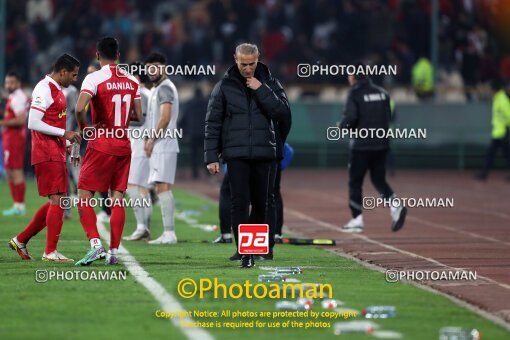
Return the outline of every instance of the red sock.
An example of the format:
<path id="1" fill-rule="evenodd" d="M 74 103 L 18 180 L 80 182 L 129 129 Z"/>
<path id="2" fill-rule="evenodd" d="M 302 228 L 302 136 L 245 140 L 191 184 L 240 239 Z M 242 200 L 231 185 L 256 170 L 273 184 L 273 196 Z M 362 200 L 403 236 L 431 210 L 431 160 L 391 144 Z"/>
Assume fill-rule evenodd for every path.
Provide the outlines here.
<path id="1" fill-rule="evenodd" d="M 118 249 L 120 243 L 123 230 L 125 222 L 125 211 L 124 207 L 120 206 L 113 206 L 111 209 L 110 225 L 111 229 L 110 236 L 110 249 Z"/>
<path id="2" fill-rule="evenodd" d="M 13 198 L 13 199 L 15 203 L 24 203 L 25 201 L 25 193 L 26 187 L 25 182 L 19 182 L 21 183 L 13 184 L 14 193 Z"/>
<path id="3" fill-rule="evenodd" d="M 46 225 L 46 217 L 49 207 L 50 203 L 48 202 L 39 208 L 35 214 L 33 218 L 26 227 L 21 233 L 17 235 L 17 240 L 22 243 L 26 243 L 34 236 L 42 230 Z"/>
<path id="4" fill-rule="evenodd" d="M 100 238 L 97 228 L 97 218 L 94 209 L 90 206 L 83 204 L 78 203 L 78 210 L 80 217 L 80 221 L 88 239 L 96 238 Z"/>
<path id="5" fill-rule="evenodd" d="M 63 220 L 64 212 L 60 206 L 56 204 L 50 204 L 47 215 L 46 219 L 47 229 L 46 246 L 45 253 L 49 254 L 57 249 L 57 244 L 59 239 L 63 224 Z"/>
<path id="6" fill-rule="evenodd" d="M 10 181 L 8 182 L 9 186 L 11 195 L 13 202 L 15 202 L 16 193 L 16 189 L 15 185 L 13 181 Z"/>

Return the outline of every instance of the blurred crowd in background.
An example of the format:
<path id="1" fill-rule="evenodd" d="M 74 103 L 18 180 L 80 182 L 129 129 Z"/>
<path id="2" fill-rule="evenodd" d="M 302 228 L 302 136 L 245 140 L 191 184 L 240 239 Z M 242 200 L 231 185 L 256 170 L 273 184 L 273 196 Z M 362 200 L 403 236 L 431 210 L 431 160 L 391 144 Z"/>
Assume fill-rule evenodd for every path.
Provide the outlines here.
<path id="1" fill-rule="evenodd" d="M 261 58 L 286 83 L 311 83 L 346 84 L 345 77 L 330 77 L 306 79 L 296 77 L 296 66 L 300 63 L 347 64 L 362 60 L 370 64 L 389 64 L 398 66 L 398 76 L 385 76 L 375 81 L 386 86 L 412 85 L 413 69 L 421 59 L 421 70 L 431 72 L 430 55 L 431 0 L 174 0 L 170 1 L 156 0 L 27 0 L 7 0 L 6 69 L 20 72 L 25 83 L 35 83 L 47 70 L 56 56 L 66 50 L 81 60 L 84 67 L 95 58 L 95 40 L 106 34 L 115 36 L 120 40 L 122 60 L 127 62 L 141 59 L 154 49 L 165 53 L 170 63 L 176 65 L 216 65 L 217 77 L 233 62 L 233 50 L 237 43 L 249 41 L 258 44 L 262 54 Z M 439 0 L 440 13 L 438 22 L 439 46 L 437 73 L 440 83 L 474 88 L 498 79 L 510 79 L 510 54 L 506 53 L 498 15 L 507 10 L 501 0 Z M 465 93 L 470 100 L 469 89 Z"/>

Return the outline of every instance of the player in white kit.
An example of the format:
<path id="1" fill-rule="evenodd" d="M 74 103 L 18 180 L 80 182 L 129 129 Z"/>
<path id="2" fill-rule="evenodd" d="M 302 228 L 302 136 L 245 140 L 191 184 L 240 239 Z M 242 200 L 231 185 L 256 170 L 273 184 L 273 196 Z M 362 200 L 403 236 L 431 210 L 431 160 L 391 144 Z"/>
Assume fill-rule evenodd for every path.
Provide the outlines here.
<path id="1" fill-rule="evenodd" d="M 149 158 L 145 152 L 144 147 L 145 142 L 143 138 L 137 138 L 143 136 L 148 127 L 147 111 L 148 103 L 151 91 L 143 85 L 149 80 L 146 75 L 140 71 L 143 67 L 143 63 L 137 62 L 131 64 L 131 68 L 138 71 L 138 74 L 132 73 L 140 82 L 141 105 L 144 118 L 142 122 L 133 122 L 130 124 L 131 136 L 131 146 L 132 150 L 127 192 L 130 197 L 135 203 L 133 209 L 137 223 L 136 229 L 130 236 L 124 237 L 125 241 L 150 240 L 150 221 L 152 214 L 152 204 L 149 189 L 151 185 L 148 180 L 150 171 Z M 142 203 L 148 202 L 148 205 L 142 205 Z M 132 131 L 137 129 L 136 133 Z"/>
<path id="2" fill-rule="evenodd" d="M 154 137 L 146 140 L 145 147 L 146 154 L 150 157 L 150 164 L 149 183 L 154 183 L 160 204 L 164 229 L 163 234 L 158 238 L 148 244 L 173 244 L 177 243 L 174 227 L 174 217 L 175 203 L 171 188 L 175 180 L 177 157 L 179 147 L 175 132 L 177 125 L 179 110 L 178 94 L 175 86 L 168 78 L 164 71 L 166 60 L 164 55 L 157 53 L 151 53 L 146 60 L 146 66 L 150 79 L 154 85 L 151 91 L 148 106 L 148 126 Z"/>

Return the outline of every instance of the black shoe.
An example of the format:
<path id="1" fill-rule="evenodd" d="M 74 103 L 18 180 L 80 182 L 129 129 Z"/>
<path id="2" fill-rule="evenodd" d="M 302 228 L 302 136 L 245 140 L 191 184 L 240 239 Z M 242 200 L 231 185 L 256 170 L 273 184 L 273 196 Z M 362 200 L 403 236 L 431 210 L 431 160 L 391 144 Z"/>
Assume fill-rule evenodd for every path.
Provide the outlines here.
<path id="1" fill-rule="evenodd" d="M 232 238 L 224 238 L 223 235 L 220 235 L 218 238 L 211 242 L 216 244 L 219 243 L 232 243 Z"/>
<path id="2" fill-rule="evenodd" d="M 259 260 L 273 260 L 273 251 L 274 250 L 270 249 L 268 254 L 259 255 L 256 259 Z"/>
<path id="3" fill-rule="evenodd" d="M 255 266 L 255 262 L 254 257 L 253 255 L 243 255 L 241 259 L 241 263 L 240 268 L 251 268 Z"/>
<path id="4" fill-rule="evenodd" d="M 229 259 L 231 261 L 237 261 L 241 260 L 242 256 L 236 251 Z"/>
<path id="5" fill-rule="evenodd" d="M 394 232 L 398 231 L 404 226 L 405 220 L 407 213 L 407 208 L 405 207 L 401 207 L 397 218 L 393 220 L 392 225 L 392 231 Z"/>
<path id="6" fill-rule="evenodd" d="M 275 234 L 274 238 L 275 244 L 282 244 L 282 235 L 278 234 Z"/>

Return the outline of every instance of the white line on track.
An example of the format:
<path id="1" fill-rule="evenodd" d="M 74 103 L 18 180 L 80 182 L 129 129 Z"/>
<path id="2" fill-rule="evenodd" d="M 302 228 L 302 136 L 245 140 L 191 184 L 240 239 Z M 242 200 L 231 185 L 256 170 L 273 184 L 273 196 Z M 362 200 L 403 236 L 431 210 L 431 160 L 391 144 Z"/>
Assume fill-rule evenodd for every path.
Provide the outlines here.
<path id="1" fill-rule="evenodd" d="M 185 310 L 180 304 L 160 283 L 150 276 L 130 253 L 126 248 L 120 245 L 119 250 L 120 257 L 119 258 L 126 268 L 135 279 L 146 288 L 160 305 L 162 311 L 173 312 L 184 312 Z M 193 340 L 211 340 L 215 338 L 211 334 L 200 328 L 185 328 L 181 327 L 180 322 L 181 318 L 172 318 L 171 320 L 175 327 L 181 330 L 188 339 Z M 98 221 L 97 224 L 99 233 L 104 240 L 109 243 L 110 239 L 110 233 L 104 226 L 102 222 Z M 190 323 L 194 322 L 192 318 L 188 317 L 183 318 L 183 320 Z"/>
<path id="2" fill-rule="evenodd" d="M 409 281 L 408 283 L 425 290 L 445 297 L 451 301 L 478 314 L 487 319 L 492 321 L 510 331 L 510 323 L 494 314 L 481 309 L 477 306 L 431 287 L 414 281 Z M 367 242 L 376 244 L 384 248 L 416 258 L 420 258 L 446 268 L 457 270 L 459 269 L 444 264 L 431 258 L 426 257 L 397 248 L 369 238 L 363 235 L 357 234 L 349 234 L 354 238 L 364 239 Z M 327 229 L 338 231 L 345 233 L 341 228 L 329 223 L 322 221 L 288 208 L 284 208 L 285 214 L 289 213 L 305 220 L 322 226 Z M 363 266 L 383 273 L 387 268 L 367 262 L 341 251 L 333 252 L 345 258 L 348 258 Z M 217 201 L 206 195 L 194 190 L 186 190 L 193 194 L 217 205 Z M 493 280 L 480 275 L 477 276 L 504 288 L 510 289 L 510 286 Z M 283 227 L 292 234 L 300 234 L 285 225 Z M 326 249 L 326 251 L 334 251 Z"/>
<path id="3" fill-rule="evenodd" d="M 457 233 L 492 242 L 507 245 L 505 246 L 510 246 L 510 242 L 502 241 L 492 237 L 486 236 L 471 232 L 463 230 L 459 230 L 459 229 L 442 224 L 437 223 L 429 221 L 416 217 L 412 216 L 408 216 L 407 219 L 417 222 L 430 227 L 435 227 Z M 464 210 L 467 211 L 469 210 Z"/>
<path id="4" fill-rule="evenodd" d="M 350 234 L 354 237 L 361 239 L 365 241 L 396 252 L 415 258 L 418 258 L 429 262 L 442 267 L 453 270 L 461 270 L 460 268 L 456 268 L 442 263 L 434 259 L 417 254 L 380 242 L 372 239 L 366 236 L 358 234 Z M 285 211 L 299 218 L 303 219 L 321 226 L 328 229 L 345 233 L 341 228 L 330 223 L 319 220 L 291 209 L 285 208 Z M 506 289 L 510 289 L 510 285 L 498 282 L 492 279 L 485 277 L 481 275 L 477 275 L 477 277 L 481 278 L 498 286 Z"/>
<path id="5" fill-rule="evenodd" d="M 492 321 L 497 324 L 510 331 L 510 323 L 498 316 L 492 313 L 486 311 L 477 306 L 465 301 L 461 299 L 438 290 L 430 286 L 414 281 L 405 281 L 409 284 L 422 289 L 431 293 L 443 296 L 454 303 L 475 313 L 487 319 Z M 335 251 L 331 249 L 324 249 L 327 251 L 351 260 L 366 268 L 383 273 L 387 270 L 381 266 L 367 262 L 353 256 L 340 251 Z M 503 311 L 499 311 L 500 314 Z"/>
<path id="6" fill-rule="evenodd" d="M 505 246 L 509 246 L 510 242 L 503 241 L 495 238 L 478 234 L 442 224 L 437 223 L 422 219 L 408 214 L 407 220 L 412 220 L 416 222 L 427 226 L 450 231 L 451 232 L 483 240 L 505 245 Z M 328 194 L 322 193 L 316 193 L 316 195 L 322 197 L 330 202 L 338 203 L 347 206 L 347 202 L 345 199 Z M 468 212 L 476 213 L 477 211 L 473 209 L 469 208 L 470 209 L 462 209 L 463 211 Z M 372 212 L 379 214 L 384 214 L 380 209 L 373 209 Z M 454 209 L 458 209 L 457 205 Z"/>

